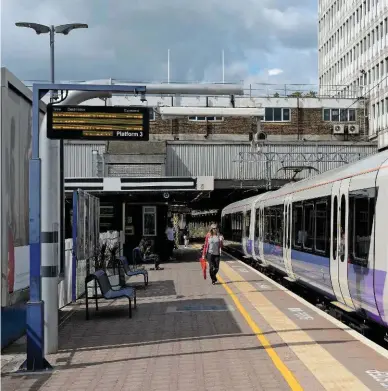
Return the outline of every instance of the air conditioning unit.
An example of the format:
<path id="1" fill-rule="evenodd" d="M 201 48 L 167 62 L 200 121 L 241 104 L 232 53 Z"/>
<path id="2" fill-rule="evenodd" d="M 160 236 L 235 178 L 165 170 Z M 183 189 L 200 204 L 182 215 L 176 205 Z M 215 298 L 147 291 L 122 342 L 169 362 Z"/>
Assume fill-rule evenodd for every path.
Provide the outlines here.
<path id="1" fill-rule="evenodd" d="M 344 129 L 344 125 L 342 124 L 335 124 L 333 125 L 333 129 L 332 131 L 334 135 L 338 135 L 343 134 L 345 133 Z"/>
<path id="2" fill-rule="evenodd" d="M 348 125 L 348 134 L 353 135 L 358 135 L 360 132 L 359 125 L 355 124 L 353 125 Z"/>

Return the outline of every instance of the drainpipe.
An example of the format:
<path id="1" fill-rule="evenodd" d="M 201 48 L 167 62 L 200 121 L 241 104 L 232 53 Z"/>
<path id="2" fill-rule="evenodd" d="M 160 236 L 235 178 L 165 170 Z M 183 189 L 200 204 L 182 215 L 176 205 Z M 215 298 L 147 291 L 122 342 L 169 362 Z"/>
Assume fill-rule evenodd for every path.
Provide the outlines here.
<path id="1" fill-rule="evenodd" d="M 210 135 L 209 128 L 208 118 L 206 116 L 206 133 L 205 138 L 207 139 L 209 136 Z M 207 95 L 206 98 L 206 107 L 209 107 L 209 99 Z"/>
<path id="2" fill-rule="evenodd" d="M 299 95 L 297 98 L 297 138 L 299 142 L 300 139 L 300 114 Z"/>

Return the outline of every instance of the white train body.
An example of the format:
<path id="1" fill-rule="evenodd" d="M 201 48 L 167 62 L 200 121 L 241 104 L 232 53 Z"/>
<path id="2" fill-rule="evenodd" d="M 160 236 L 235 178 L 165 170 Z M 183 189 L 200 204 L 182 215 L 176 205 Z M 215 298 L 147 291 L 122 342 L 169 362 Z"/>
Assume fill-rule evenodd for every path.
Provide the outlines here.
<path id="1" fill-rule="evenodd" d="M 353 164 L 329 171 L 315 177 L 287 185 L 277 191 L 269 192 L 228 205 L 222 212 L 222 232 L 228 245 L 265 266 L 270 266 L 284 273 L 291 279 L 306 285 L 349 308 L 357 311 L 367 318 L 387 327 L 388 320 L 388 151 L 384 151 Z"/>

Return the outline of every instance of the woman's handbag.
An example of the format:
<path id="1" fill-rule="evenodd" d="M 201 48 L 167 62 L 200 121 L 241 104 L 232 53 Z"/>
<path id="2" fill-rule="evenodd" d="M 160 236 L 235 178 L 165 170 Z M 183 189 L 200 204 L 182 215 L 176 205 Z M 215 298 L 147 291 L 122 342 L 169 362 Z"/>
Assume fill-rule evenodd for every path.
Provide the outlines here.
<path id="1" fill-rule="evenodd" d="M 207 262 L 205 258 L 201 257 L 200 259 L 201 267 L 203 272 L 203 276 L 205 280 L 206 278 L 206 274 Z"/>

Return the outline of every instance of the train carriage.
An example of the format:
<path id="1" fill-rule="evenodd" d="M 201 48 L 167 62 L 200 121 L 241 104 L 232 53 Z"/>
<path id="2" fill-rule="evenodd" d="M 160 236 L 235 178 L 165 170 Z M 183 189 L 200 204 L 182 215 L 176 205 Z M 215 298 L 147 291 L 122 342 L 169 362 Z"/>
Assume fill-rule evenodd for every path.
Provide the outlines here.
<path id="1" fill-rule="evenodd" d="M 388 266 L 388 206 L 386 202 L 388 198 L 388 151 L 384 151 L 353 164 L 335 169 L 309 179 L 286 185 L 277 191 L 269 192 L 231 204 L 222 210 L 222 225 L 226 240 L 230 242 L 231 247 L 267 266 L 271 266 L 294 281 L 308 286 L 335 301 L 344 308 L 357 311 L 367 318 L 384 325 L 388 325 L 388 282 L 386 277 Z"/>

